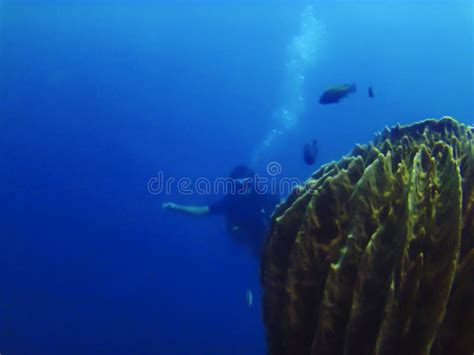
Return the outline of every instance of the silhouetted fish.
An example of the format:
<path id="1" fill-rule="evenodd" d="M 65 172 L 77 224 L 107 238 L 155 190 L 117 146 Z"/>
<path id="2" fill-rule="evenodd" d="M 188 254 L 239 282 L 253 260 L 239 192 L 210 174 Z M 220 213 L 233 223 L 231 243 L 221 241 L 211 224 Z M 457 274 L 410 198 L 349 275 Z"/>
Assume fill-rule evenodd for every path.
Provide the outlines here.
<path id="1" fill-rule="evenodd" d="M 352 93 L 356 92 L 356 85 L 354 84 L 345 84 L 339 86 L 333 87 L 325 91 L 320 98 L 319 101 L 320 104 L 326 104 L 337 103 L 343 98 Z"/>
<path id="2" fill-rule="evenodd" d="M 374 96 L 373 90 L 371 86 L 369 86 L 368 90 L 368 94 L 370 98 L 373 98 Z"/>
<path id="3" fill-rule="evenodd" d="M 305 162 L 309 165 L 313 165 L 316 161 L 318 153 L 317 142 L 315 139 L 312 143 L 305 144 L 303 148 L 303 157 Z"/>

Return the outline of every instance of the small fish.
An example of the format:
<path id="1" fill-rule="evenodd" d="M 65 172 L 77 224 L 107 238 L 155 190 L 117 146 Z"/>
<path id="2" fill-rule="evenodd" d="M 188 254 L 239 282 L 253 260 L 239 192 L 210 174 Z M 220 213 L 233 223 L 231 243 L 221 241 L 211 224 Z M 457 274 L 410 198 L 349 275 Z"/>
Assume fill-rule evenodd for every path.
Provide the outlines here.
<path id="1" fill-rule="evenodd" d="M 368 91 L 368 96 L 371 98 L 375 97 L 374 96 L 373 90 L 371 86 L 369 86 Z"/>
<path id="2" fill-rule="evenodd" d="M 345 84 L 339 86 L 333 87 L 325 91 L 321 96 L 319 100 L 320 105 L 321 104 L 326 104 L 337 103 L 343 98 L 347 96 L 352 93 L 356 92 L 356 85 L 354 84 Z"/>
<path id="3" fill-rule="evenodd" d="M 246 302 L 248 307 L 251 308 L 253 304 L 253 294 L 251 290 L 249 289 L 247 289 L 246 294 Z"/>
<path id="4" fill-rule="evenodd" d="M 318 153 L 317 141 L 315 140 L 314 139 L 312 143 L 305 144 L 303 148 L 303 157 L 305 162 L 309 165 L 313 165 L 316 161 Z"/>

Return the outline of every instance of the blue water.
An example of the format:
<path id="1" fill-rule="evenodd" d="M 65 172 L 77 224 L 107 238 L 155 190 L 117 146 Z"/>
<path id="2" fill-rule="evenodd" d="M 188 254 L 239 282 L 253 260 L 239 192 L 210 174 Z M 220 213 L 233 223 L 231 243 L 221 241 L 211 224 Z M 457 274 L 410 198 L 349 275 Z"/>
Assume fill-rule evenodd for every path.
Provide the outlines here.
<path id="1" fill-rule="evenodd" d="M 213 179 L 223 176 L 236 164 L 247 163 L 264 172 L 269 161 L 279 162 L 282 177 L 306 178 L 318 167 L 305 165 L 301 156 L 302 144 L 315 138 L 320 144 L 317 166 L 347 154 L 355 143 L 367 143 L 383 126 L 451 115 L 464 123 L 474 124 L 473 2 L 467 1 L 365 1 L 343 1 L 296 3 L 250 1 L 214 2 L 194 1 L 173 3 L 119 1 L 12 1 L 0 1 L 0 199 L 1 252 L 0 257 L 0 353 L 5 355 L 144 354 L 265 354 L 265 341 L 257 261 L 227 236 L 221 216 L 194 217 L 162 212 L 162 202 L 206 204 L 219 198 L 213 194 L 184 195 L 173 188 L 170 193 L 150 193 L 147 183 L 161 172 L 166 178 Z M 336 105 L 321 106 L 317 99 L 329 85 L 356 82 L 359 92 Z M 375 99 L 367 97 L 367 86 L 373 86 Z M 253 305 L 246 302 L 247 289 L 253 293 Z"/>

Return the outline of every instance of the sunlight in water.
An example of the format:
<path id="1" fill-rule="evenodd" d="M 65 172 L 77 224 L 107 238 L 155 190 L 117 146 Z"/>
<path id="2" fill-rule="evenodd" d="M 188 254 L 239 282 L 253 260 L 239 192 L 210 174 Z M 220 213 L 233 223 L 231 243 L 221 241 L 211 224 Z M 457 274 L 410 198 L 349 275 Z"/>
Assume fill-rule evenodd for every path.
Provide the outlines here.
<path id="1" fill-rule="evenodd" d="M 319 54 L 323 36 L 325 31 L 323 25 L 315 18 L 313 6 L 308 6 L 301 13 L 300 31 L 291 41 L 288 46 L 285 67 L 286 72 L 282 86 L 283 97 L 281 105 L 274 111 L 274 125 L 254 151 L 252 162 L 253 166 L 258 165 L 274 144 L 278 137 L 283 136 L 285 132 L 295 126 L 304 110 L 304 84 L 305 76 L 310 69 L 314 66 Z"/>

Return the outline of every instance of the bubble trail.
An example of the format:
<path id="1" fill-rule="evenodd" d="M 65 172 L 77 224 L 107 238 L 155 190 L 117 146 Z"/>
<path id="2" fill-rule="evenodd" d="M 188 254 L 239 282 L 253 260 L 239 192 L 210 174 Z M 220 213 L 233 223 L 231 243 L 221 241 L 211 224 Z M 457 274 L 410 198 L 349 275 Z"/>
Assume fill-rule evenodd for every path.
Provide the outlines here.
<path id="1" fill-rule="evenodd" d="M 274 122 L 273 126 L 254 150 L 251 161 L 253 166 L 259 166 L 266 159 L 280 137 L 284 137 L 288 130 L 292 129 L 298 122 L 299 118 L 304 111 L 305 107 L 304 100 L 304 85 L 305 77 L 308 72 L 315 64 L 318 58 L 322 41 L 325 31 L 324 26 L 315 18 L 313 6 L 309 5 L 301 13 L 300 31 L 290 42 L 287 49 L 287 59 L 285 65 L 286 74 L 282 85 L 283 99 L 281 104 L 275 110 L 273 116 Z"/>

